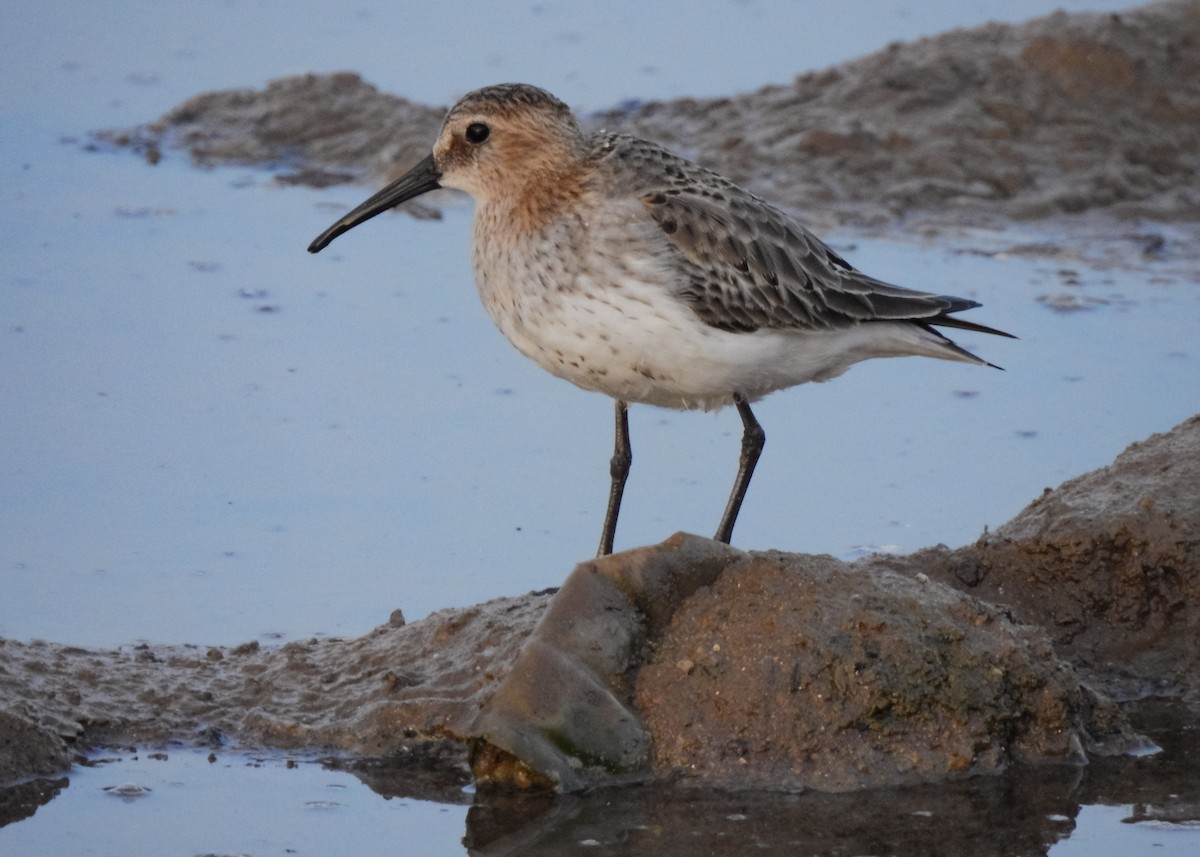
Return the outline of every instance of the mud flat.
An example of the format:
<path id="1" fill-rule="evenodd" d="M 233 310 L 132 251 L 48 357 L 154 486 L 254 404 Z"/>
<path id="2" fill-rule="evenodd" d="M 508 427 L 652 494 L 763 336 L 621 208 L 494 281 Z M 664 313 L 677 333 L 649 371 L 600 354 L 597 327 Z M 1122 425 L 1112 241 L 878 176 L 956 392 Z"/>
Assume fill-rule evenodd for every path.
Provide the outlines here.
<path id="1" fill-rule="evenodd" d="M 724 98 L 646 102 L 586 118 L 591 125 L 646 135 L 800 213 L 812 226 L 905 224 L 910 229 L 937 230 L 1100 211 L 1122 218 L 1195 222 L 1200 214 L 1200 8 L 1189 0 L 1169 0 L 1117 14 L 1056 14 L 1017 25 L 992 24 L 891 46 L 855 61 L 798 76 L 794 81 Z M 264 165 L 276 170 L 278 181 L 321 186 L 354 180 L 377 182 L 397 176 L 427 153 L 445 110 L 381 92 L 353 73 L 285 77 L 259 89 L 228 90 L 195 96 L 159 119 L 133 129 L 99 132 L 95 144 L 133 147 L 152 162 L 183 151 L 198 165 Z M 407 209 L 419 215 L 436 215 L 428 199 Z"/>

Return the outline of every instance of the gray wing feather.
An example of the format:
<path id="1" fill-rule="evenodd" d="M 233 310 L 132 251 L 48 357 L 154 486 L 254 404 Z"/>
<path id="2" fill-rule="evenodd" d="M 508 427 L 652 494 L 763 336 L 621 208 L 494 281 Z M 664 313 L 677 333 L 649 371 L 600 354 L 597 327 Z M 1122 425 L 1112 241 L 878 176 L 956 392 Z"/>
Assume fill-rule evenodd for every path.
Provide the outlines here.
<path id="1" fill-rule="evenodd" d="M 651 192 L 639 197 L 670 242 L 688 262 L 688 279 L 679 292 L 708 324 L 731 329 L 785 328 L 832 329 L 874 320 L 910 320 L 934 323 L 944 314 L 976 306 L 975 302 L 901 288 L 878 280 L 854 269 L 807 230 L 770 205 L 751 196 L 714 200 L 682 188 Z"/>
<path id="2" fill-rule="evenodd" d="M 622 191 L 637 198 L 679 256 L 686 276 L 678 291 L 705 323 L 726 330 L 751 331 L 764 328 L 835 329 L 875 320 L 907 320 L 926 325 L 944 325 L 1007 335 L 981 325 L 948 318 L 947 314 L 979 306 L 973 301 L 894 286 L 859 272 L 799 223 L 775 207 L 724 178 L 641 139 L 613 135 L 604 140 L 605 166 Z"/>

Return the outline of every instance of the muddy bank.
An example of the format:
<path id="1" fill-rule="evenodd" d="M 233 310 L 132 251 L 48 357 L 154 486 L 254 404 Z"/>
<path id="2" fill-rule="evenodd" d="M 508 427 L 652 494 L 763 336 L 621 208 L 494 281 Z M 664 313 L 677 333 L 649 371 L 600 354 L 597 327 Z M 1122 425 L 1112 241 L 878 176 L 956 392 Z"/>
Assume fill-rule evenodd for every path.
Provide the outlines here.
<path id="1" fill-rule="evenodd" d="M 89 650 L 39 642 L 0 641 L 0 780 L 60 770 L 74 753 L 97 746 L 181 741 L 218 746 L 234 744 L 465 768 L 467 738 L 496 739 L 495 724 L 524 708 L 541 735 L 565 736 L 542 711 L 590 696 L 645 735 L 627 767 L 638 775 L 839 789 L 870 783 L 927 781 L 992 771 L 1028 759 L 1079 760 L 1083 752 L 1128 748 L 1132 735 L 1103 694 L 1182 694 L 1200 700 L 1195 641 L 1200 623 L 1200 416 L 1130 447 L 1114 463 L 1045 493 L 1006 526 L 959 551 L 932 550 L 909 557 L 872 557 L 853 564 L 808 555 L 750 554 L 688 536 L 610 558 L 614 568 L 588 562 L 575 575 L 609 578 L 616 586 L 580 599 L 538 644 L 593 684 L 589 693 L 539 692 L 527 669 L 512 669 L 554 598 L 542 593 L 437 613 L 408 626 L 398 618 L 359 639 L 315 639 L 268 650 L 253 643 L 231 648 L 183 646 Z M 614 774 L 602 753 L 576 754 L 560 739 L 560 762 L 585 775 L 589 764 Z M 514 674 L 527 688 L 511 690 L 498 718 L 495 699 Z M 494 744 L 507 752 L 521 749 L 503 736 Z"/>
<path id="2" fill-rule="evenodd" d="M 970 222 L 992 223 L 1101 209 L 1124 216 L 1192 220 L 1200 216 L 1200 194 L 1195 181 L 1200 159 L 1200 7 L 1188 0 L 1143 6 L 1121 14 L 1059 13 L 1017 25 L 992 24 L 902 44 L 824 71 L 802 75 L 792 83 L 726 99 L 646 105 L 626 117 L 636 132 L 685 148 L 694 145 L 697 158 L 804 211 L 834 209 L 841 219 L 865 224 L 909 217 L 945 224 L 947 215 Z"/>
<path id="3" fill-rule="evenodd" d="M 632 132 L 659 141 L 799 212 L 814 226 L 887 223 L 902 219 L 922 228 L 988 224 L 1099 210 L 1126 217 L 1195 221 L 1200 210 L 1200 7 L 1190 0 L 1172 0 L 1116 14 L 1057 14 L 1018 25 L 992 24 L 892 46 L 861 59 L 798 77 L 792 82 L 724 98 L 650 102 L 584 119 L 588 124 Z M 146 126 L 94 134 L 97 145 L 131 146 L 152 162 L 181 149 L 200 165 L 238 164 L 270 166 L 280 182 L 324 185 L 353 180 L 377 182 L 396 176 L 427 153 L 445 111 L 381 92 L 351 73 L 282 78 L 259 90 L 234 90 L 199 95 Z M 408 210 L 431 216 L 436 200 Z"/>
<path id="4" fill-rule="evenodd" d="M 1009 606 L 1021 619 L 1047 629 L 1058 652 L 1105 681 L 1113 694 L 1135 697 L 1165 689 L 1183 691 L 1200 701 L 1200 548 L 1200 416 L 1196 416 L 1168 432 L 1131 445 L 1110 466 L 1077 477 L 1040 496 L 1010 522 L 959 551 L 924 551 L 909 557 L 911 566 L 990 602 Z"/>
<path id="5" fill-rule="evenodd" d="M 435 613 L 409 626 L 399 617 L 358 639 L 325 638 L 267 649 L 254 641 L 237 647 L 138 646 L 109 650 L 90 650 L 37 641 L 26 643 L 0 639 L 0 782 L 61 769 L 73 750 L 109 745 L 161 743 L 177 739 L 215 747 L 238 745 L 311 751 L 340 751 L 362 757 L 391 756 L 434 759 L 444 750 L 440 737 L 460 738 L 544 610 L 549 595 L 532 595 Z M 463 757 L 457 744 L 447 752 Z"/>

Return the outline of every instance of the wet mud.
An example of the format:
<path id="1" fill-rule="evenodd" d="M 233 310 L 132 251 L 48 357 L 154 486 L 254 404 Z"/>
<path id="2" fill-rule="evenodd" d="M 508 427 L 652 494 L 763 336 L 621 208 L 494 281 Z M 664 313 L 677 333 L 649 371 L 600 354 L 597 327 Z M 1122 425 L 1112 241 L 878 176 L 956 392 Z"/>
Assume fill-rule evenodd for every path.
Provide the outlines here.
<path id="1" fill-rule="evenodd" d="M 1037 498 L 1014 519 L 960 551 L 922 551 L 907 558 L 913 567 L 995 604 L 1008 605 L 1016 615 L 1047 630 L 1056 650 L 1096 678 L 1114 698 L 1135 698 L 1164 690 L 1185 692 L 1193 702 L 1200 702 L 1200 495 L 1200 417 L 1194 417 L 1174 429 L 1130 446 L 1108 467 L 1079 476 Z"/>
<path id="2" fill-rule="evenodd" d="M 1169 0 L 1117 14 L 1056 14 L 1017 25 L 991 24 L 891 46 L 874 54 L 781 84 L 723 98 L 646 102 L 584 118 L 585 124 L 638 134 L 662 143 L 799 213 L 818 230 L 848 223 L 863 226 L 903 223 L 909 228 L 938 230 L 1100 211 L 1119 217 L 1175 221 L 1200 219 L 1200 8 L 1192 0 Z M 427 154 L 447 106 L 424 106 L 378 90 L 352 73 L 281 78 L 263 87 L 200 94 L 146 126 L 94 134 L 93 145 L 131 147 L 153 162 L 182 150 L 198 165 L 261 165 L 275 170 L 277 181 L 321 186 L 352 180 L 379 182 L 396 177 Z M 436 196 L 406 207 L 419 216 L 436 216 Z"/>

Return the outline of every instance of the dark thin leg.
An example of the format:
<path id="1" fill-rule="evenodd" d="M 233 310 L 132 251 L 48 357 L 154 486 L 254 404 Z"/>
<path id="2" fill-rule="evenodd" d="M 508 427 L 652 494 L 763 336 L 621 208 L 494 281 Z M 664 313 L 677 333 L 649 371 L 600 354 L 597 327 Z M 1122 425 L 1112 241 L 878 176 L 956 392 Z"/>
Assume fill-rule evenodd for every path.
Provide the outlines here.
<path id="1" fill-rule="evenodd" d="M 737 395 L 734 400 L 744 427 L 738 472 L 724 513 L 714 539 L 726 543 L 730 542 L 734 526 L 757 462 L 765 443 L 765 433 L 754 416 L 749 406 L 741 396 Z"/>
<path id="2" fill-rule="evenodd" d="M 598 555 L 604 556 L 612 553 L 616 526 L 625 484 L 630 468 L 632 456 L 629 434 L 627 407 L 625 401 L 615 400 L 615 436 L 614 453 L 610 463 L 611 485 L 610 494 Z"/>

